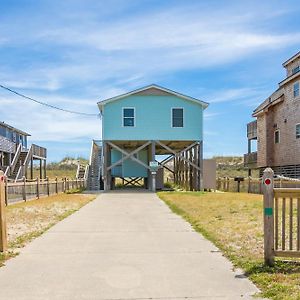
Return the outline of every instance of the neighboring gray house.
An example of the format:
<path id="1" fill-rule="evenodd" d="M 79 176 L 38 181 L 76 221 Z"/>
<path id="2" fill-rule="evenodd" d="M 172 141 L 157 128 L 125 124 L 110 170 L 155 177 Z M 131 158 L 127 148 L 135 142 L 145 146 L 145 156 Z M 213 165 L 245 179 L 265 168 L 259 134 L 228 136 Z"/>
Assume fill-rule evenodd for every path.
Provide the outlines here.
<path id="1" fill-rule="evenodd" d="M 30 134 L 18 129 L 3 122 L 0 122 L 0 170 L 4 171 L 6 176 L 12 179 L 19 179 L 23 176 L 28 176 L 33 177 L 33 160 L 40 160 L 40 178 L 46 177 L 46 162 L 47 152 L 45 148 L 32 144 L 28 149 L 27 138 Z M 28 165 L 30 168 L 30 174 L 27 174 Z"/>

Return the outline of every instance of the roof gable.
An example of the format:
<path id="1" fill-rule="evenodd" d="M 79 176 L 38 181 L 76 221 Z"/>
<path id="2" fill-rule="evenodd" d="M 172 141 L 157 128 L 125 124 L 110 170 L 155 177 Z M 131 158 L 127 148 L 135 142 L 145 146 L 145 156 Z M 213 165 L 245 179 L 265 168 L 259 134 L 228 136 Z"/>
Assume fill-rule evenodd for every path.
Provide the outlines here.
<path id="1" fill-rule="evenodd" d="M 194 102 L 202 106 L 204 109 L 208 107 L 208 103 L 189 96 L 184 95 L 179 93 L 160 86 L 152 84 L 152 85 L 147 86 L 124 94 L 107 99 L 98 102 L 98 106 L 101 112 L 103 106 L 107 104 L 108 103 L 115 101 L 120 100 L 129 96 L 136 95 L 140 95 L 147 96 L 151 95 L 164 96 L 171 96 L 169 95 L 175 96 L 182 99 Z"/>

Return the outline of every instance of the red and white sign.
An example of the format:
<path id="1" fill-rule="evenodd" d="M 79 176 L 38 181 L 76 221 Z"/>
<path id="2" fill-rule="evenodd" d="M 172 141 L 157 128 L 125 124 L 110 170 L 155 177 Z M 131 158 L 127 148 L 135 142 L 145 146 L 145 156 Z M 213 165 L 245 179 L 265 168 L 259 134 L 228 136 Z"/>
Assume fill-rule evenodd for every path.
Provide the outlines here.
<path id="1" fill-rule="evenodd" d="M 271 180 L 270 178 L 266 178 L 264 181 L 265 185 L 270 185 L 272 181 Z"/>

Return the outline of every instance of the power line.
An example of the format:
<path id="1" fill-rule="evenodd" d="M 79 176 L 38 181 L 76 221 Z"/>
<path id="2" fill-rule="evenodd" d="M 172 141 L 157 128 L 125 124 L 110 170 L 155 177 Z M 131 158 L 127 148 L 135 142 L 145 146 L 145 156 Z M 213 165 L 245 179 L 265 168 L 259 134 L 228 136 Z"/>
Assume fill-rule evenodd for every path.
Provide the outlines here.
<path id="1" fill-rule="evenodd" d="M 88 116 L 95 116 L 99 117 L 101 115 L 99 114 L 94 114 L 81 112 L 64 109 L 47 103 L 43 102 L 27 96 L 9 88 L 0 84 L 0 86 L 1 88 L 17 95 L 21 97 L 34 102 L 41 105 L 54 109 L 65 112 L 73 114 Z"/>

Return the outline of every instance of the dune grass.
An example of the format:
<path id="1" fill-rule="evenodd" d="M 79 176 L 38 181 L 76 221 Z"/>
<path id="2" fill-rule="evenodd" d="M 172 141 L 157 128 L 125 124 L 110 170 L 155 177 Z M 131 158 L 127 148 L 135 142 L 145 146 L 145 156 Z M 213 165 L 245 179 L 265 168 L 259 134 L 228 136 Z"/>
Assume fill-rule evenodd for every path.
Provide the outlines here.
<path id="1" fill-rule="evenodd" d="M 300 261 L 285 261 L 277 259 L 274 269 L 263 265 L 263 217 L 262 213 L 263 201 L 261 195 L 238 193 L 212 193 L 190 192 L 159 192 L 159 197 L 166 202 L 169 207 L 176 213 L 180 215 L 193 225 L 193 227 L 220 248 L 226 257 L 230 259 L 236 267 L 242 268 L 252 281 L 260 288 L 262 292 L 260 296 L 277 300 L 292 299 L 300 300 Z"/>

